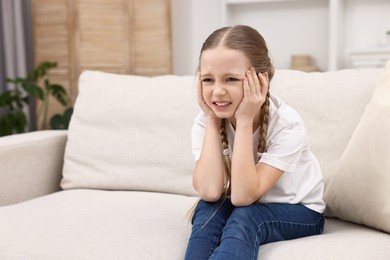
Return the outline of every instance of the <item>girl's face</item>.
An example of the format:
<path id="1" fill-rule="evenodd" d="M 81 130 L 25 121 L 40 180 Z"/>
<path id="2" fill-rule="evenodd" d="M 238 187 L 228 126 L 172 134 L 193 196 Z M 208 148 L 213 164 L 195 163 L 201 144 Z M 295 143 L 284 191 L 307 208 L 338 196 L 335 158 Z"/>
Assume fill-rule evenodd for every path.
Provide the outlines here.
<path id="1" fill-rule="evenodd" d="M 245 72 L 252 66 L 248 60 L 241 51 L 225 48 L 227 47 L 219 46 L 216 48 L 207 50 L 202 53 L 200 61 L 200 73 L 203 93 L 203 97 L 207 105 L 213 110 L 217 117 L 222 118 L 229 118 L 231 122 L 234 122 L 234 114 L 243 97 L 243 80 L 245 76 Z"/>

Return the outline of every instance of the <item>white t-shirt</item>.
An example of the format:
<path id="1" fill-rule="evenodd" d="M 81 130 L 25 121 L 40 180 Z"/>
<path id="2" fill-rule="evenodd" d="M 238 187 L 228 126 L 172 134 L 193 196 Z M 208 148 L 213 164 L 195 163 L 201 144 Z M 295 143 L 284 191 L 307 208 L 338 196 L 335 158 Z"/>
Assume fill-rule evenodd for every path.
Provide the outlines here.
<path id="1" fill-rule="evenodd" d="M 261 203 L 278 203 L 301 204 L 319 213 L 323 213 L 325 206 L 323 199 L 323 177 L 317 160 L 309 148 L 307 131 L 301 118 L 295 110 L 276 97 L 271 95 L 270 100 L 270 113 L 266 146 L 266 150 L 259 161 L 257 154 L 257 150 L 259 139 L 259 132 L 257 129 L 253 135 L 253 154 L 256 162 L 260 162 L 267 164 L 284 171 L 281 177 L 272 189 L 267 192 L 265 196 L 261 199 Z M 196 162 L 200 157 L 205 133 L 206 121 L 204 113 L 200 112 L 194 120 L 194 124 L 192 130 L 192 147 Z M 233 152 L 235 131 L 230 122 L 226 119 L 226 130 L 229 144 L 230 156 Z"/>

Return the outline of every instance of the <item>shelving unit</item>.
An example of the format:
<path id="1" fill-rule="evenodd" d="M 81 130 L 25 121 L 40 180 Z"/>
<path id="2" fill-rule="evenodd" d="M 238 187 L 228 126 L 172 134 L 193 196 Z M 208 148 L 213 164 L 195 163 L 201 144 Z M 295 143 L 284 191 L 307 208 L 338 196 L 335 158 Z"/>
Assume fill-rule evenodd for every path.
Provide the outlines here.
<path id="1" fill-rule="evenodd" d="M 328 70 L 336 70 L 340 68 L 341 61 L 340 60 L 343 55 L 341 47 L 341 43 L 340 36 L 342 33 L 339 28 L 343 28 L 343 19 L 341 19 L 341 14 L 342 16 L 344 7 L 343 0 L 328 0 L 328 6 L 329 13 L 328 26 L 329 29 L 328 34 L 328 53 L 327 57 L 328 61 Z M 230 7 L 239 5 L 259 3 L 258 4 L 266 3 L 285 2 L 297 2 L 303 0 L 220 0 L 220 11 L 219 18 L 221 26 L 227 26 L 229 19 L 229 11 Z"/>

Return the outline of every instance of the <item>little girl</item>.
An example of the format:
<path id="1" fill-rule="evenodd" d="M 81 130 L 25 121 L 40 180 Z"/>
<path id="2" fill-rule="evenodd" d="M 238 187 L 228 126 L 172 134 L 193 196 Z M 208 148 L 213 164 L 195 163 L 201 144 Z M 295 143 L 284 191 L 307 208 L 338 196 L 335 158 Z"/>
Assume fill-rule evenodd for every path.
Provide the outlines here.
<path id="1" fill-rule="evenodd" d="M 265 41 L 255 29 L 243 25 L 218 29 L 209 36 L 204 43 L 200 54 L 198 90 L 198 102 L 202 112 L 195 118 L 192 133 L 193 152 L 195 156 L 196 164 L 193 175 L 193 185 L 201 198 L 195 209 L 192 219 L 192 232 L 189 240 L 185 258 L 197 260 L 208 259 L 245 259 L 257 259 L 260 245 L 271 242 L 298 238 L 322 233 L 324 224 L 323 212 L 325 207 L 323 199 L 323 180 L 318 161 L 309 149 L 307 133 L 303 122 L 297 112 L 282 101 L 269 93 L 270 82 L 274 73 Z"/>

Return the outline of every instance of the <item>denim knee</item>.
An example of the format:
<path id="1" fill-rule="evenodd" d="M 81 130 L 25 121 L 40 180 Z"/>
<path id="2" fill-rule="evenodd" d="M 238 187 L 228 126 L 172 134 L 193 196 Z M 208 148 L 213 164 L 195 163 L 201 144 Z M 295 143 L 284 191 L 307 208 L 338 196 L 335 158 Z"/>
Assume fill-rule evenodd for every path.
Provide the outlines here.
<path id="1" fill-rule="evenodd" d="M 246 207 L 238 207 L 234 209 L 224 228 L 219 247 L 215 255 L 217 259 L 224 254 L 225 258 L 229 254 L 235 257 L 246 257 L 242 259 L 256 259 L 260 245 L 266 243 L 320 234 L 323 229 L 323 218 L 322 214 L 313 211 L 302 205 L 278 204 L 256 204 Z"/>
<path id="2" fill-rule="evenodd" d="M 203 224 L 207 223 L 213 219 L 214 218 L 221 220 L 226 223 L 226 220 L 230 215 L 233 210 L 234 206 L 231 203 L 230 199 L 228 198 L 221 198 L 219 201 L 215 202 L 209 202 L 202 200 L 199 201 L 195 209 L 195 211 L 192 220 L 192 224 L 198 224 L 203 223 Z"/>
<path id="3" fill-rule="evenodd" d="M 228 237 L 233 238 L 237 240 L 240 240 L 245 243 L 248 247 L 252 247 L 255 242 L 256 236 L 257 227 L 256 222 L 254 222 L 253 218 L 250 207 L 240 207 L 235 208 L 228 220 L 223 231 L 223 235 L 222 239 Z"/>
<path id="4" fill-rule="evenodd" d="M 187 248 L 185 259 L 208 259 L 220 242 L 220 238 L 227 219 L 228 219 L 234 207 L 231 203 L 230 199 L 226 198 L 214 203 L 201 200 L 196 207 L 192 221 L 193 225 L 191 234 Z"/>
<path id="5" fill-rule="evenodd" d="M 234 260 L 243 259 L 256 259 L 258 252 L 258 245 L 256 242 L 256 224 L 251 217 L 249 207 L 236 207 L 227 222 L 223 230 L 219 248 L 215 251 L 211 258 L 212 259 L 236 259 Z"/>

